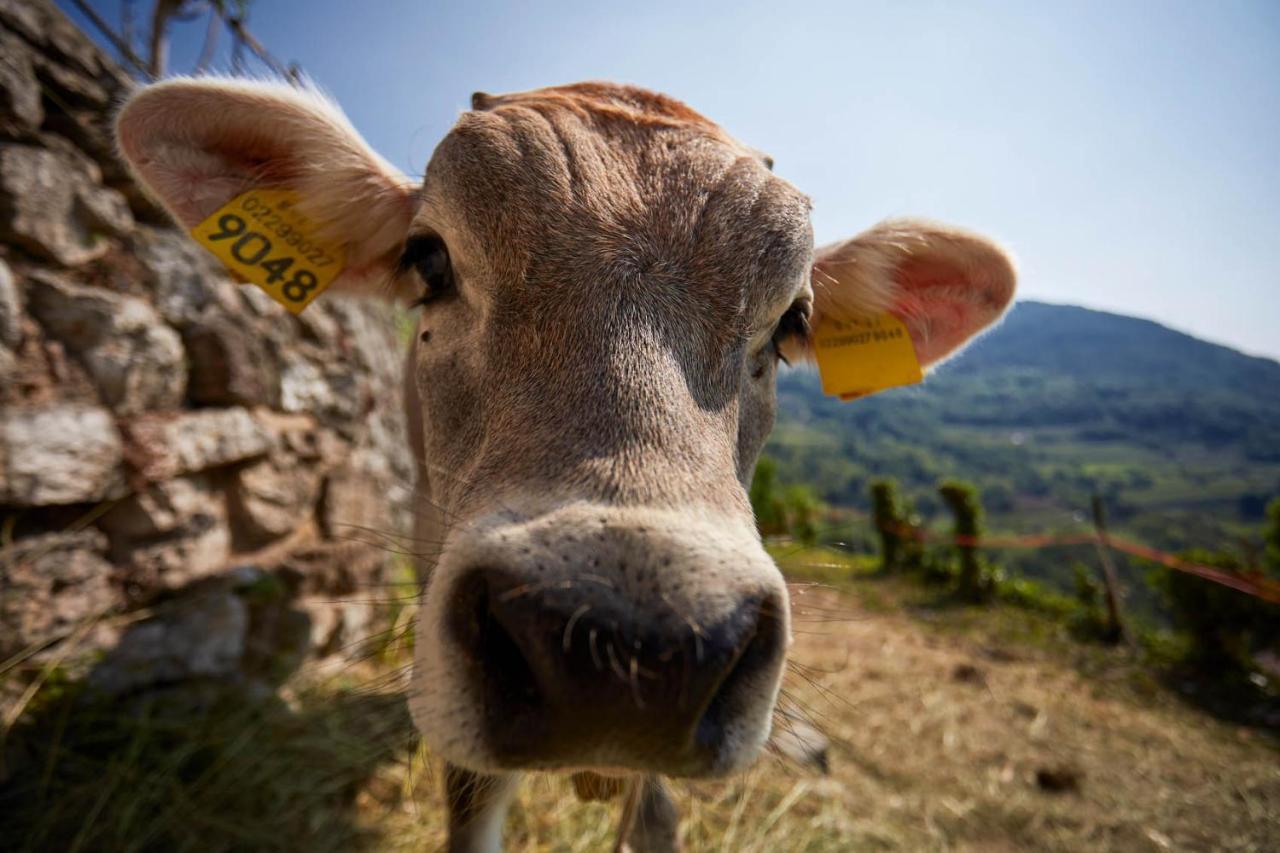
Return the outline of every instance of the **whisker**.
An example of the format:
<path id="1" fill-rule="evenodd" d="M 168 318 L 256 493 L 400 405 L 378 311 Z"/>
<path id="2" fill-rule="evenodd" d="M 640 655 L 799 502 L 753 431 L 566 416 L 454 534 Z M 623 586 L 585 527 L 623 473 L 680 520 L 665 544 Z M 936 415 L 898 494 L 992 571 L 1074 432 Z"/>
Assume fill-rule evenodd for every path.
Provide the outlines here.
<path id="1" fill-rule="evenodd" d="M 623 669 L 618 659 L 612 642 L 607 642 L 606 647 L 610 666 L 617 677 L 623 681 L 627 681 L 627 674 Z"/>
<path id="2" fill-rule="evenodd" d="M 413 537 L 409 535 L 358 524 L 346 522 L 333 522 L 333 526 L 355 529 L 385 538 L 413 542 L 440 545 L 445 544 L 440 540 Z"/>
<path id="3" fill-rule="evenodd" d="M 591 605 L 587 604 L 583 604 L 573 613 L 568 621 L 564 630 L 562 643 L 563 651 L 567 654 L 571 650 L 572 638 L 572 631 L 578 620 L 586 614 L 591 609 Z"/>
<path id="4" fill-rule="evenodd" d="M 597 650 L 597 644 L 598 630 L 592 627 L 589 631 L 589 649 L 594 664 L 597 671 L 603 670 L 603 665 Z"/>
<path id="5" fill-rule="evenodd" d="M 638 668 L 638 663 L 637 658 L 633 656 L 630 660 L 630 683 L 632 694 L 638 708 L 642 710 L 646 707 L 640 693 L 637 676 Z"/>

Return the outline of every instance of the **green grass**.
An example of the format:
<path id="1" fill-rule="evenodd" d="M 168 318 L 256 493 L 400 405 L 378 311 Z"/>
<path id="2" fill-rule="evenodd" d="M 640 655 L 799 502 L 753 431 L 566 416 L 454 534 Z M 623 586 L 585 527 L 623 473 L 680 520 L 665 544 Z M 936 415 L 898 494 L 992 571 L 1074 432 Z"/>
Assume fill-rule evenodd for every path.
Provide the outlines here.
<path id="1" fill-rule="evenodd" d="M 0 833 L 10 850 L 148 850 L 271 849 L 350 850 L 374 847 L 374 835 L 356 813 L 356 794 L 385 764 L 409 760 L 412 733 L 401 698 L 346 691 L 327 684 L 301 690 L 289 704 L 275 697 L 247 698 L 242 687 L 198 683 L 133 699 L 98 701 L 74 689 L 32 705 L 8 738 L 4 781 L 0 788 Z"/>

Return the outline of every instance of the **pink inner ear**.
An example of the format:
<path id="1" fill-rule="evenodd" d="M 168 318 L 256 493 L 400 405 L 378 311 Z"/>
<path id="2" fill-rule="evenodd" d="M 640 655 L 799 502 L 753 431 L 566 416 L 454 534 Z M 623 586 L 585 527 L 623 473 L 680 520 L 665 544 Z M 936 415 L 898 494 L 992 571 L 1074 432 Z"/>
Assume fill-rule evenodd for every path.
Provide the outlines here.
<path id="1" fill-rule="evenodd" d="M 927 256 L 906 258 L 895 271 L 895 280 L 899 288 L 891 311 L 906 324 L 922 366 L 927 366 L 944 358 L 962 345 L 991 319 L 984 306 L 988 304 L 977 283 L 970 280 L 954 264 Z"/>

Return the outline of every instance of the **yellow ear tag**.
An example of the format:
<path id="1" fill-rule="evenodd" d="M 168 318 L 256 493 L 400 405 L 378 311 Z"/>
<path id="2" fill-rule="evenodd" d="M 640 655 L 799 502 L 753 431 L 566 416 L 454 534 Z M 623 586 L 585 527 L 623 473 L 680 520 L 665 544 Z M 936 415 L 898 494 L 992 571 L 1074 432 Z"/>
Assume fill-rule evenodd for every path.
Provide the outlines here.
<path id="1" fill-rule="evenodd" d="M 843 321 L 826 318 L 820 320 L 812 335 L 824 393 L 848 401 L 892 387 L 918 383 L 924 377 L 908 331 L 900 319 L 888 313 L 874 317 Z"/>
<path id="2" fill-rule="evenodd" d="M 319 229 L 314 222 L 300 213 L 296 207 L 301 194 L 289 189 L 253 189 L 234 198 L 193 229 L 192 236 L 217 257 L 236 275 L 258 286 L 293 314 L 298 314 L 321 292 L 326 289 L 343 269 L 345 258 L 344 248 L 318 236 Z"/>

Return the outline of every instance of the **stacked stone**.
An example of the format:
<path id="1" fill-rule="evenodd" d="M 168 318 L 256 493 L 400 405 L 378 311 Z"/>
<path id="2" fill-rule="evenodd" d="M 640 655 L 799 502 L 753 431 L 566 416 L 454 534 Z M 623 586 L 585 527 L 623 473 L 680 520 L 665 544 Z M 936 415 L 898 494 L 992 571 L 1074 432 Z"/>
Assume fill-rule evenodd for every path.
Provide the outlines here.
<path id="1" fill-rule="evenodd" d="M 191 676 L 238 677 L 248 660 L 270 658 L 271 634 L 291 649 L 325 654 L 358 639 L 369 623 L 369 605 L 339 599 L 382 582 L 388 550 L 367 543 L 403 527 L 411 474 L 401 408 L 402 351 L 391 306 L 324 296 L 295 319 L 257 289 L 236 284 L 219 264 L 180 232 L 140 193 L 116 159 L 110 135 L 111 110 L 133 83 L 114 63 L 46 0 L 0 0 L 0 662 L 42 650 L 36 659 L 55 653 L 67 637 L 86 648 L 113 649 L 93 676 L 103 686 L 123 690 Z M 121 616 L 144 607 L 160 616 L 120 632 Z M 265 588 L 279 591 L 274 609 L 259 606 Z M 294 628 L 279 630 L 286 611 Z"/>

